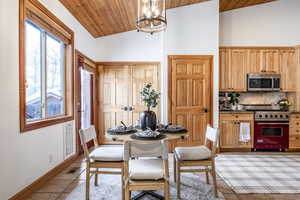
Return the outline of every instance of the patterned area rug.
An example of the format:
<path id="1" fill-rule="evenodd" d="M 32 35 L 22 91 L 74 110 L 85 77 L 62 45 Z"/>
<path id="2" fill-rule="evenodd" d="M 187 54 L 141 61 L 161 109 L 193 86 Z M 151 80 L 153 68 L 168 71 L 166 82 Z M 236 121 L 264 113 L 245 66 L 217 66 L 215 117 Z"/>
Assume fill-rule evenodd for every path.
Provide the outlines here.
<path id="1" fill-rule="evenodd" d="M 212 186 L 202 182 L 200 176 L 195 174 L 183 174 L 181 180 L 181 200 L 224 200 L 223 194 L 219 192 L 219 198 L 215 199 L 212 190 Z M 99 178 L 99 186 L 95 187 L 93 183 L 94 179 L 91 180 L 90 200 L 98 199 L 105 200 L 121 200 L 121 195 L 120 176 L 110 175 L 100 175 Z M 85 183 L 83 182 L 77 186 L 66 198 L 66 200 L 85 200 Z M 172 181 L 170 190 L 171 200 L 176 199 L 176 191 L 174 182 Z M 146 200 L 158 200 L 155 198 L 150 196 L 146 196 L 141 199 Z M 163 195 L 163 191 L 157 191 L 158 194 Z M 133 192 L 132 196 L 138 195 L 138 192 Z"/>
<path id="2" fill-rule="evenodd" d="M 284 193 L 300 193 L 300 155 L 263 155 L 259 155 L 255 154 L 251 155 L 230 155 L 222 154 L 217 157 L 216 161 L 217 173 L 236 193 Z"/>

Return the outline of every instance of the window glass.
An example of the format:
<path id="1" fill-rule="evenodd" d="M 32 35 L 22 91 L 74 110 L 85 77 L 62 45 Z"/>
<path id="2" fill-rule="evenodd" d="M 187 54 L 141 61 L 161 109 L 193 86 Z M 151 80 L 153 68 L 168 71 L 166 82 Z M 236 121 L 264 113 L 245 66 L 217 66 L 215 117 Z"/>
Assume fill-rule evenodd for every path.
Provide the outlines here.
<path id="1" fill-rule="evenodd" d="M 46 49 L 47 54 L 46 58 L 47 60 L 46 64 L 47 72 L 47 98 L 46 100 L 47 104 L 47 116 L 53 116 L 57 115 L 64 114 L 64 59 L 64 44 L 47 34 L 46 39 Z"/>
<path id="2" fill-rule="evenodd" d="M 26 78 L 26 119 L 29 120 L 39 119 L 42 118 L 42 101 L 41 70 L 41 37 L 42 35 L 41 30 L 32 24 L 27 22 L 26 25 L 26 59 L 25 57 L 26 63 L 26 72 L 25 70 Z"/>

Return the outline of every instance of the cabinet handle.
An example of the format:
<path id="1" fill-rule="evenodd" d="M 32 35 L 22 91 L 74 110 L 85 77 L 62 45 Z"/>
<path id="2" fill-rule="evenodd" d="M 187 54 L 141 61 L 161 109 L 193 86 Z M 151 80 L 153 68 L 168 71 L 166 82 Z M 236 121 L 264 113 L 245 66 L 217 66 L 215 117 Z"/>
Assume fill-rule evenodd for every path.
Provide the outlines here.
<path id="1" fill-rule="evenodd" d="M 299 125 L 298 121 L 296 124 L 297 125 Z"/>
<path id="2" fill-rule="evenodd" d="M 297 133 L 299 133 L 299 130 L 296 130 Z"/>

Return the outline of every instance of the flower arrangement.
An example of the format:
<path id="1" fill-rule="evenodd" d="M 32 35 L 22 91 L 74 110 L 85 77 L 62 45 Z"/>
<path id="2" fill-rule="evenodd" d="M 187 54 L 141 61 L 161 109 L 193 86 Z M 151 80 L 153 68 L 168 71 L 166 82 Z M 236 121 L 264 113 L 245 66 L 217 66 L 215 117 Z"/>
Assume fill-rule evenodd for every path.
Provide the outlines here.
<path id="1" fill-rule="evenodd" d="M 279 99 L 278 104 L 280 108 L 280 110 L 284 110 L 285 111 L 289 109 L 287 108 L 291 105 L 287 98 L 284 98 L 280 100 Z"/>
<path id="2" fill-rule="evenodd" d="M 142 99 L 145 103 L 148 109 L 148 111 L 150 111 L 150 107 L 155 108 L 158 104 L 159 99 L 160 97 L 160 93 L 156 92 L 153 88 L 152 90 L 152 83 L 147 83 L 143 89 L 140 93 L 142 95 Z"/>

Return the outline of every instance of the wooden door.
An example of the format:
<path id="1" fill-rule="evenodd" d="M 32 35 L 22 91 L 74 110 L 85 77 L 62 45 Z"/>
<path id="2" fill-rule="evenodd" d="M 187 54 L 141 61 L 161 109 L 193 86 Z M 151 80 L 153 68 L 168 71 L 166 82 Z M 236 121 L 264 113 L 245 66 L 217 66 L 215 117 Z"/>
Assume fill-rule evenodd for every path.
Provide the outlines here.
<path id="1" fill-rule="evenodd" d="M 234 91 L 239 91 L 241 92 L 246 91 L 246 73 L 247 55 L 247 51 L 243 49 L 235 49 L 231 50 L 231 59 L 230 69 L 231 67 L 230 73 L 231 71 L 230 75 L 231 89 L 232 87 Z"/>
<path id="2" fill-rule="evenodd" d="M 142 99 L 140 93 L 145 84 L 151 82 L 155 90 L 160 91 L 159 67 L 159 63 L 136 63 L 138 64 L 130 63 L 129 64 L 123 63 L 109 63 L 109 65 L 104 65 L 98 69 L 100 69 L 100 94 L 99 99 L 100 103 L 99 116 L 99 120 L 101 136 L 101 142 L 106 143 L 112 143 L 112 141 L 107 141 L 104 136 L 107 129 L 113 127 L 120 125 L 122 120 L 127 125 L 136 125 L 140 115 L 140 113 L 147 109 Z M 156 112 L 158 119 L 160 116 L 160 105 L 158 105 L 156 109 L 151 109 Z"/>
<path id="3" fill-rule="evenodd" d="M 130 91 L 131 91 L 129 99 L 130 110 L 129 113 L 129 120 L 131 124 L 136 125 L 137 125 L 138 120 L 140 119 L 140 115 L 143 111 L 147 110 L 147 108 L 142 100 L 141 94 L 140 93 L 147 82 L 148 83 L 152 83 L 152 88 L 159 92 L 160 91 L 159 80 L 160 75 L 159 70 L 159 64 L 153 64 L 149 63 L 151 64 L 136 64 L 131 66 L 130 87 Z M 154 109 L 150 109 L 155 112 L 159 121 L 160 117 L 160 104 Z"/>
<path id="4" fill-rule="evenodd" d="M 295 50 L 291 49 L 292 50 L 280 50 L 280 63 L 281 83 L 281 87 L 283 91 L 288 92 L 294 92 L 296 91 L 297 83 L 297 68 L 295 54 Z"/>
<path id="5" fill-rule="evenodd" d="M 104 67 L 103 71 L 101 74 L 101 88 L 102 86 L 100 103 L 101 105 L 101 122 L 102 134 L 109 128 L 119 125 L 121 120 L 126 124 L 131 124 L 129 117 L 129 112 L 125 109 L 129 104 L 129 98 L 130 90 L 129 92 L 130 86 L 129 87 L 130 79 L 130 66 L 110 66 L 108 67 Z"/>
<path id="6" fill-rule="evenodd" d="M 187 140 L 183 142 L 178 141 L 172 145 L 175 146 L 191 146 L 204 144 L 205 131 L 207 124 L 211 122 L 211 116 L 212 112 L 211 107 L 211 91 L 212 87 L 211 80 L 213 61 L 213 56 L 169 56 L 169 120 L 172 124 L 181 125 L 187 128 L 189 132 L 189 136 Z"/>
<path id="7" fill-rule="evenodd" d="M 220 90 L 223 91 L 228 91 L 232 90 L 232 85 L 230 79 L 231 81 L 230 73 L 231 75 L 230 60 L 230 49 L 220 49 L 220 56 L 219 54 L 220 60 L 219 58 L 220 62 Z"/>
<path id="8" fill-rule="evenodd" d="M 279 50 L 277 49 L 263 49 L 265 50 L 261 50 L 262 58 L 262 65 L 261 67 L 263 72 L 275 73 L 279 73 Z"/>

